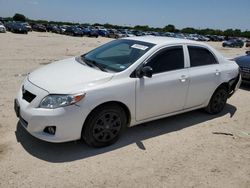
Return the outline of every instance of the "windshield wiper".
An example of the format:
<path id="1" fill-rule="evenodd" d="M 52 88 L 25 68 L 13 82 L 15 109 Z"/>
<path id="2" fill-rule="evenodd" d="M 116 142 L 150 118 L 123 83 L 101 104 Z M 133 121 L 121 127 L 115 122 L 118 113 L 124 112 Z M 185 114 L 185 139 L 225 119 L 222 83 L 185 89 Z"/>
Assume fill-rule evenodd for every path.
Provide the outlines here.
<path id="1" fill-rule="evenodd" d="M 93 67 L 94 66 L 98 68 L 102 71 L 107 72 L 107 71 L 104 66 L 100 64 L 93 60 L 88 59 L 87 60 L 85 56 L 82 56 L 82 58 L 84 62 L 85 63 L 89 66 Z"/>

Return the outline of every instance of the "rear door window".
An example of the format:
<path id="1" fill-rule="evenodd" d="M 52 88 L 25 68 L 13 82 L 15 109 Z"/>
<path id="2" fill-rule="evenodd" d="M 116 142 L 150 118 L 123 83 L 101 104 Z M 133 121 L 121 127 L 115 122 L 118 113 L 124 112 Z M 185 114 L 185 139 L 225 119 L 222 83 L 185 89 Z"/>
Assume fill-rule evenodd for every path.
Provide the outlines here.
<path id="1" fill-rule="evenodd" d="M 190 66 L 193 67 L 208 65 L 216 64 L 218 63 L 216 59 L 212 53 L 207 49 L 202 47 L 192 46 L 188 46 L 188 48 L 190 59 Z"/>

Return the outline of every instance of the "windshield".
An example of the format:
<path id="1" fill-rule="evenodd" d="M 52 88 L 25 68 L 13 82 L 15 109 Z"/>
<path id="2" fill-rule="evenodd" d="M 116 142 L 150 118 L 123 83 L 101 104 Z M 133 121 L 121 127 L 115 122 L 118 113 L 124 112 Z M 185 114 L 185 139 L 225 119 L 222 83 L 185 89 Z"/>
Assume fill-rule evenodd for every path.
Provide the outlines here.
<path id="1" fill-rule="evenodd" d="M 141 57 L 150 49 L 155 45 L 151 43 L 150 43 L 132 40 L 126 39 L 120 39 L 108 43 L 98 48 L 97 48 L 82 56 L 82 60 L 86 63 L 90 62 L 99 68 L 102 67 L 101 71 L 102 70 L 110 71 L 114 72 L 118 72 L 122 71 L 126 69 Z"/>

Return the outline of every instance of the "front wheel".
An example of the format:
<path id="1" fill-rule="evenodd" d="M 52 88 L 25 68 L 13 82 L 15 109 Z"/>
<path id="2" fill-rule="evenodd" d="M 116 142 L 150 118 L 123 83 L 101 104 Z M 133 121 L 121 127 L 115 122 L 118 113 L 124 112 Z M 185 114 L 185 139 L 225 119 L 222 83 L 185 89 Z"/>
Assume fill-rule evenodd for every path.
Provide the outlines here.
<path id="1" fill-rule="evenodd" d="M 208 105 L 205 109 L 208 113 L 213 114 L 217 114 L 221 112 L 224 108 L 226 104 L 228 96 L 228 92 L 226 87 L 222 86 L 216 90 L 213 95 Z"/>
<path id="2" fill-rule="evenodd" d="M 118 105 L 108 104 L 109 105 L 101 106 L 99 107 L 92 112 L 91 113 L 87 119 L 84 125 L 82 133 L 82 136 L 87 144 L 91 146 L 98 147 L 104 147 L 110 145 L 114 143 L 118 140 L 121 133 L 126 126 L 126 114 L 122 107 Z"/>

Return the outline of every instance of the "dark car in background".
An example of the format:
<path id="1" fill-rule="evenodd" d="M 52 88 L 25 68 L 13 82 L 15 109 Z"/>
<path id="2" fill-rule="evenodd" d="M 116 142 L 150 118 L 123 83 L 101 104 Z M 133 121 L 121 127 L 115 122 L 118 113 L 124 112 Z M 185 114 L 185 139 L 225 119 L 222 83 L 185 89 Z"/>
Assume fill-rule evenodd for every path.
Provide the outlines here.
<path id="1" fill-rule="evenodd" d="M 47 31 L 45 26 L 41 24 L 33 24 L 32 27 L 33 31 L 42 32 L 46 32 Z"/>
<path id="2" fill-rule="evenodd" d="M 209 41 L 217 42 L 221 42 L 226 39 L 225 38 L 224 36 L 210 35 L 206 35 L 205 37 L 209 38 Z"/>
<path id="3" fill-rule="evenodd" d="M 81 36 L 81 38 L 84 34 L 81 28 L 73 26 L 71 27 L 66 28 L 66 29 L 64 33 L 64 34 L 72 36 Z"/>
<path id="4" fill-rule="evenodd" d="M 246 40 L 246 47 L 250 47 L 250 40 Z"/>
<path id="5" fill-rule="evenodd" d="M 222 44 L 223 47 L 238 47 L 242 48 L 244 46 L 244 42 L 242 40 L 238 39 L 231 39 L 227 41 L 224 41 Z"/>
<path id="6" fill-rule="evenodd" d="M 23 23 L 22 23 L 27 29 L 28 31 L 32 31 L 32 28 L 29 23 L 25 22 Z"/>
<path id="7" fill-rule="evenodd" d="M 109 32 L 105 29 L 98 29 L 98 35 L 104 37 L 106 37 L 108 33 Z"/>
<path id="8" fill-rule="evenodd" d="M 87 28 L 83 28 L 82 30 L 84 34 L 85 35 L 89 37 L 96 37 L 97 38 L 99 36 L 98 29 L 96 29 L 89 27 L 85 27 Z"/>
<path id="9" fill-rule="evenodd" d="M 61 30 L 59 26 L 54 26 L 51 28 L 51 32 L 54 33 L 61 34 Z"/>
<path id="10" fill-rule="evenodd" d="M 247 50 L 246 55 L 238 57 L 234 59 L 239 66 L 241 71 L 242 79 L 243 81 L 247 81 L 250 82 L 250 51 L 248 51 Z"/>
<path id="11" fill-rule="evenodd" d="M 53 28 L 55 25 L 47 24 L 45 25 L 46 29 L 47 32 L 52 32 Z"/>
<path id="12" fill-rule="evenodd" d="M 8 22 L 10 23 L 6 24 L 7 26 L 7 30 L 13 33 L 19 33 L 26 34 L 28 33 L 28 29 L 22 24 L 24 23 L 14 22 Z"/>
<path id="13" fill-rule="evenodd" d="M 90 33 L 89 31 L 88 37 L 96 37 L 97 38 L 99 36 L 98 31 L 98 29 L 90 29 Z"/>

